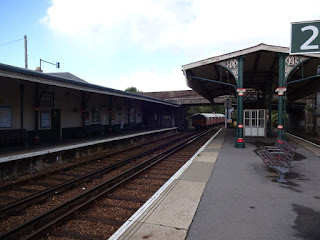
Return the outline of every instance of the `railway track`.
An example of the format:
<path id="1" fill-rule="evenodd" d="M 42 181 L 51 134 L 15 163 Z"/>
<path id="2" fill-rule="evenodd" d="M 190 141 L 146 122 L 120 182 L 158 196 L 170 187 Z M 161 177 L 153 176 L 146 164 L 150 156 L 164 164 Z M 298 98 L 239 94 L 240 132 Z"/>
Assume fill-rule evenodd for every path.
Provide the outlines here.
<path id="1" fill-rule="evenodd" d="M 190 131 L 186 133 L 182 133 L 167 137 L 138 146 L 128 148 L 115 152 L 106 154 L 83 161 L 79 161 L 72 165 L 31 178 L 14 182 L 0 187 L 0 214 L 21 204 L 22 202 L 32 198 L 38 198 L 46 192 L 50 192 L 56 194 L 64 188 L 71 185 L 81 179 L 85 180 L 89 177 L 102 171 L 121 161 L 125 158 L 134 160 L 134 156 L 139 157 L 141 153 L 145 153 L 149 151 L 152 151 L 157 148 L 161 149 L 161 146 L 164 146 L 192 134 Z M 126 156 L 129 151 L 131 155 L 130 158 Z"/>
<path id="2" fill-rule="evenodd" d="M 102 220 L 98 217 L 90 216 L 85 217 L 91 223 L 108 225 L 111 233 L 115 231 L 124 221 L 128 213 L 132 214 L 168 179 L 176 172 L 179 168 L 174 171 L 169 162 L 165 165 L 163 170 L 147 170 L 147 169 L 170 156 L 175 152 L 194 142 L 194 136 L 183 136 L 182 139 L 177 138 L 163 143 L 159 146 L 146 148 L 141 152 L 129 157 L 114 156 L 114 162 L 106 166 L 99 161 L 100 168 L 92 170 L 74 178 L 63 183 L 32 195 L 22 200 L 16 201 L 1 208 L 0 212 L 1 232 L 0 239 L 34 239 L 49 233 L 51 228 L 55 228 L 81 212 L 85 213 L 88 206 L 104 199 L 98 207 L 118 209 L 121 212 L 126 213 L 114 218 L 110 218 Z M 142 191 L 144 197 L 137 201 L 137 197 L 129 197 L 123 194 L 123 190 L 115 190 L 118 186 L 122 185 L 130 179 L 136 177 L 133 183 L 141 180 L 150 181 L 150 176 L 157 176 L 154 183 L 142 184 L 136 183 L 134 186 L 127 183 L 127 190 L 132 194 L 136 194 Z M 78 236 L 74 239 L 80 239 L 80 235 L 84 239 L 99 239 L 100 234 L 86 233 L 82 232 L 79 236 L 74 232 L 70 233 L 70 225 L 65 236 Z M 117 202 L 129 204 L 127 207 L 116 207 L 113 202 Z M 88 224 L 79 229 L 91 229 L 91 232 L 100 228 L 98 227 L 90 228 Z M 151 171 L 147 177 L 138 177 L 136 176 L 146 171 Z M 58 238 L 64 232 L 63 228 L 68 222 L 62 225 L 62 230 L 58 233 L 54 233 Z M 80 168 L 77 165 L 73 172 L 79 173 Z M 101 209 L 90 212 L 107 212 Z M 94 238 L 90 235 L 97 235 L 98 237 Z M 106 235 L 103 235 L 101 239 L 105 239 Z M 118 194 L 123 197 L 114 197 Z M 159 145 L 158 141 L 155 145 Z M 201 133 L 205 135 L 208 133 Z M 136 201 L 129 201 L 133 199 Z M 48 235 L 52 238 L 51 234 Z"/>

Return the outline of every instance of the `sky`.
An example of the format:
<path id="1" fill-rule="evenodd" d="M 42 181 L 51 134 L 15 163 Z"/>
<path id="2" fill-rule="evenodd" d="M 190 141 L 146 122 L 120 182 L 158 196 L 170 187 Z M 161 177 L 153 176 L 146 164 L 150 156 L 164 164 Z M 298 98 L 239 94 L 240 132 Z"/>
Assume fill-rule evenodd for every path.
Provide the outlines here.
<path id="1" fill-rule="evenodd" d="M 289 47 L 291 22 L 320 20 L 319 0 L 281 0 L 256 1 L 248 0 L 134 0 L 0 0 L 0 63 L 24 68 L 25 64 L 23 35 L 26 35 L 28 40 L 28 69 L 35 70 L 40 64 L 40 59 L 53 63 L 60 62 L 60 68 L 56 69 L 54 65 L 42 63 L 42 71 L 47 72 L 69 72 L 91 83 L 106 87 L 122 90 L 132 86 L 143 92 L 158 91 L 189 90 L 182 72 L 182 65 L 257 45 L 261 43 Z"/>

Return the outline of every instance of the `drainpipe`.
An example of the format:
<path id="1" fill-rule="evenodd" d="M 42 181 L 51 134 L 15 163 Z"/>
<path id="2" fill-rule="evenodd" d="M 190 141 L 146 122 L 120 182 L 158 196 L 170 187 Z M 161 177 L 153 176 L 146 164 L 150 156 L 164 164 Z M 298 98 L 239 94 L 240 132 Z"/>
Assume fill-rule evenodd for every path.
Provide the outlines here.
<path id="1" fill-rule="evenodd" d="M 21 119 L 20 123 L 21 125 L 21 129 L 25 128 L 24 127 L 24 89 L 25 87 L 22 83 L 20 86 L 20 101 L 21 115 Z"/>

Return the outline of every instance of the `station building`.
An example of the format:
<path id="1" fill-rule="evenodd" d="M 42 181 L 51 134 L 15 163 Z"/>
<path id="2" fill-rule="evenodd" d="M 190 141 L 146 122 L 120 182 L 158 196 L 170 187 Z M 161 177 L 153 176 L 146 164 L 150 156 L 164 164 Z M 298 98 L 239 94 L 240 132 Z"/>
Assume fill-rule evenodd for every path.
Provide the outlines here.
<path id="1" fill-rule="evenodd" d="M 19 142 L 27 139 L 29 143 L 47 140 L 60 140 L 64 139 L 107 134 L 111 131 L 116 131 L 122 129 L 147 129 L 175 127 L 175 112 L 179 105 L 151 97 L 141 95 L 100 86 L 89 83 L 69 73 L 44 73 L 2 64 L 0 64 L 0 145 Z"/>

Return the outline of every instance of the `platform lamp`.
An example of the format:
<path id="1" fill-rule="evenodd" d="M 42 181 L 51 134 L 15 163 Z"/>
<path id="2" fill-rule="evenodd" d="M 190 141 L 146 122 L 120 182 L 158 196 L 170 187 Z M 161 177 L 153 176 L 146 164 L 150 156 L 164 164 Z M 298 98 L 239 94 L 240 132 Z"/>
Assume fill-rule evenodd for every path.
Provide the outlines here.
<path id="1" fill-rule="evenodd" d="M 40 59 L 40 71 L 42 71 L 41 64 L 41 62 L 45 62 L 49 64 L 54 65 L 57 67 L 55 68 L 60 68 L 60 62 L 53 63 Z"/>

